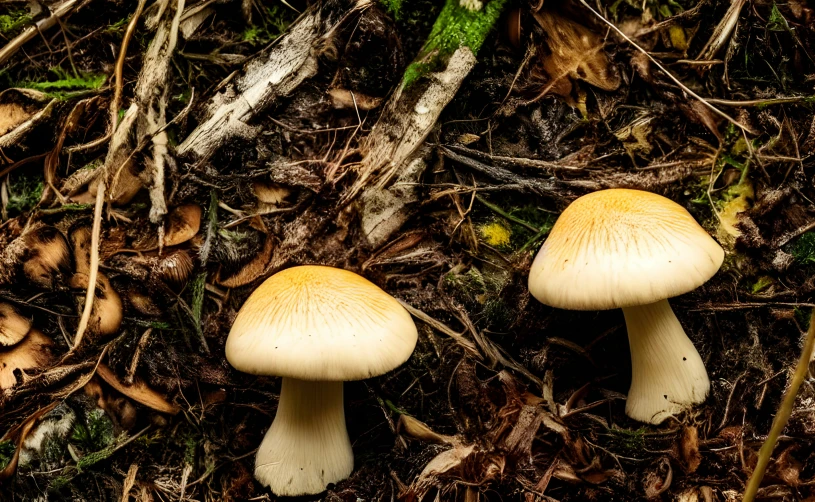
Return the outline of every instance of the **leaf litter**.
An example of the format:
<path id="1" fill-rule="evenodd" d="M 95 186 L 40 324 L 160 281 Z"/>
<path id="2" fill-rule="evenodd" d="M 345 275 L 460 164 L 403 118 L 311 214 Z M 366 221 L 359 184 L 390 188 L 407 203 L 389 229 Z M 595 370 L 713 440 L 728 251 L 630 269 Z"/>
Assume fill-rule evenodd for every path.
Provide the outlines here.
<path id="1" fill-rule="evenodd" d="M 324 500 L 739 500 L 787 385 L 812 308 L 815 216 L 812 176 L 815 12 L 806 2 L 597 2 L 482 2 L 504 11 L 463 79 L 404 166 L 390 181 L 366 182 L 357 172 L 383 117 L 442 9 L 436 2 L 286 2 L 298 10 L 268 2 L 148 2 L 141 13 L 128 3 L 91 0 L 50 6 L 41 37 L 28 35 L 22 2 L 0 13 L 5 66 L 0 73 L 0 300 L 32 325 L 16 349 L 1 349 L 3 358 L 31 345 L 36 352 L 3 372 L 0 490 L 8 500 L 52 499 L 97 500 L 239 500 L 271 498 L 252 478 L 253 450 L 275 410 L 279 381 L 236 373 L 223 361 L 224 338 L 241 302 L 265 277 L 291 264 L 322 263 L 362 272 L 405 304 L 418 322 L 421 342 L 406 366 L 377 379 L 346 384 L 348 425 L 358 461 L 353 475 L 321 496 Z M 657 191 L 684 205 L 729 251 L 724 268 L 705 288 L 673 300 L 677 315 L 705 361 L 713 382 L 710 398 L 692 412 L 652 428 L 633 422 L 623 414 L 630 369 L 623 321 L 618 312 L 576 313 L 551 309 L 533 301 L 525 288 L 528 266 L 559 212 L 573 199 L 594 189 L 628 187 Z M 815 396 L 805 384 L 769 465 L 759 497 L 807 501 L 815 479 Z M 268 73 L 264 62 L 296 53 L 288 74 Z M 88 297 L 87 334 L 80 345 L 75 338 Z"/>

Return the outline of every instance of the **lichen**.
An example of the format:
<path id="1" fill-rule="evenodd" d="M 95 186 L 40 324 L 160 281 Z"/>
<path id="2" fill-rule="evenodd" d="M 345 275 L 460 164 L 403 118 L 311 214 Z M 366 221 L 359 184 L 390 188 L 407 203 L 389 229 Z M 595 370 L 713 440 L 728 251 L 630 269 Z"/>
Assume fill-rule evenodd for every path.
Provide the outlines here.
<path id="1" fill-rule="evenodd" d="M 492 221 L 479 226 L 478 230 L 481 237 L 490 246 L 498 248 L 504 248 L 509 246 L 512 234 L 511 230 L 498 221 Z"/>

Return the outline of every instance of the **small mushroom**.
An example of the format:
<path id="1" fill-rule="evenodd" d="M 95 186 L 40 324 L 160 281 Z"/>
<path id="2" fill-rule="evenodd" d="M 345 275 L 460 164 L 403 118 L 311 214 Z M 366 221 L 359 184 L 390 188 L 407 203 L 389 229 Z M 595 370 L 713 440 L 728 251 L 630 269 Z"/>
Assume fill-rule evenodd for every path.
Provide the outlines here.
<path id="1" fill-rule="evenodd" d="M 179 206 L 172 210 L 168 216 L 168 221 L 167 230 L 164 239 L 164 246 L 173 246 L 181 244 L 193 238 L 199 232 L 202 215 L 202 210 L 200 206 L 192 204 Z"/>
<path id="2" fill-rule="evenodd" d="M 105 336 L 110 336 L 118 332 L 123 319 L 123 306 L 121 298 L 112 286 L 108 278 L 100 273 L 97 277 L 96 292 L 87 329 L 96 335 Z M 70 287 L 76 289 L 87 290 L 89 278 L 86 274 L 78 273 L 73 275 L 70 281 Z M 84 298 L 79 306 L 81 313 L 84 303 Z"/>
<path id="3" fill-rule="evenodd" d="M 75 262 L 75 272 L 88 275 L 90 270 L 91 250 L 91 244 L 92 240 L 91 229 L 87 227 L 80 227 L 70 233 L 70 238 L 72 243 Z"/>
<path id="4" fill-rule="evenodd" d="M 417 341 L 417 330 L 409 314 L 396 300 L 372 283 L 352 272 L 324 266 L 298 266 L 280 272 L 267 279 L 249 298 L 239 312 L 226 342 L 226 356 L 231 365 L 240 371 L 253 374 L 284 376 L 276 416 L 256 455 L 255 477 L 279 496 L 292 496 L 321 493 L 330 484 L 345 479 L 353 471 L 353 454 L 345 423 L 343 403 L 343 381 L 363 379 L 382 374 L 399 366 L 409 358 Z"/>
<path id="5" fill-rule="evenodd" d="M 0 349 L 0 389 L 10 389 L 18 383 L 14 373 L 16 369 L 23 370 L 40 368 L 49 364 L 53 358 L 49 348 L 54 344 L 51 339 L 36 329 L 32 329 L 22 341 L 10 348 Z"/>
<path id="6" fill-rule="evenodd" d="M 194 269 L 194 263 L 188 251 L 184 250 L 175 250 L 159 257 L 154 269 L 156 274 L 162 281 L 172 285 L 179 286 L 184 285 Z"/>
<path id="7" fill-rule="evenodd" d="M 624 189 L 611 189 L 595 192 L 578 198 L 561 214 L 531 266 L 529 281 L 529 292 L 542 303 L 558 308 L 574 310 L 601 310 L 622 308 L 628 330 L 632 365 L 632 378 L 625 413 L 635 420 L 656 424 L 703 401 L 708 393 L 710 385 L 703 361 L 672 311 L 667 299 L 691 291 L 708 281 L 718 270 L 724 260 L 724 251 L 683 207 L 664 197 L 644 191 Z"/>
<path id="8" fill-rule="evenodd" d="M 17 344 L 28 334 L 31 329 L 31 324 L 30 320 L 20 315 L 12 305 L 7 303 L 0 303 L 0 347 L 9 347 Z"/>
<path id="9" fill-rule="evenodd" d="M 54 227 L 46 226 L 33 231 L 25 235 L 23 239 L 27 248 L 22 258 L 22 266 L 23 274 L 34 284 L 43 288 L 51 288 L 55 285 L 54 277 L 60 270 L 67 270 L 69 265 L 70 253 L 67 243 L 61 233 Z"/>

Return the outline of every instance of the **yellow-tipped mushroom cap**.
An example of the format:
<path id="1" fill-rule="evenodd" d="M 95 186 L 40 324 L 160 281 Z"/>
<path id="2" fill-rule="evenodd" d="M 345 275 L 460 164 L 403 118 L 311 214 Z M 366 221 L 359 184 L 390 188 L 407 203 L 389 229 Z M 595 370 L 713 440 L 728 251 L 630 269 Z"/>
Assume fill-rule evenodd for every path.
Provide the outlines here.
<path id="1" fill-rule="evenodd" d="M 609 189 L 588 194 L 577 199 L 561 214 L 532 264 L 529 277 L 529 291 L 540 302 L 554 307 L 573 310 L 600 310 L 649 304 L 685 293 L 702 285 L 716 273 L 724 260 L 724 251 L 683 207 L 664 197 L 649 192 L 627 189 Z"/>
<path id="2" fill-rule="evenodd" d="M 288 377 L 304 380 L 340 381 L 365 379 L 394 369 L 408 359 L 417 341 L 417 330 L 408 312 L 392 297 L 366 279 L 352 272 L 324 266 L 299 266 L 284 270 L 267 279 L 249 298 L 238 313 L 226 343 L 226 357 L 233 367 L 247 373 Z"/>

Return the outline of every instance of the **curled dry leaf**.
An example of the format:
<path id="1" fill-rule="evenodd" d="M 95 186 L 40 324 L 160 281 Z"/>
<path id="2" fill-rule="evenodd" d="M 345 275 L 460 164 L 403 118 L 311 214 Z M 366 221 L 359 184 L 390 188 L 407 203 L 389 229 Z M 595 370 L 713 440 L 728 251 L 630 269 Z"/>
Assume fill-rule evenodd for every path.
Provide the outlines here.
<path id="1" fill-rule="evenodd" d="M 291 194 L 291 189 L 280 184 L 256 180 L 252 182 L 252 191 L 256 198 L 260 206 L 269 205 L 278 205 L 284 202 Z"/>
<path id="2" fill-rule="evenodd" d="M 0 350 L 0 389 L 8 389 L 14 387 L 17 382 L 14 372 L 18 369 L 23 370 L 41 368 L 49 364 L 52 359 L 50 348 L 53 344 L 51 339 L 36 329 L 32 329 L 21 342 L 10 348 Z"/>
<path id="3" fill-rule="evenodd" d="M 133 384 L 129 386 L 120 381 L 113 371 L 109 367 L 104 364 L 100 363 L 97 369 L 97 375 L 119 392 L 139 403 L 160 412 L 170 414 L 176 414 L 180 411 L 179 407 L 169 402 L 160 394 L 142 381 L 136 380 Z"/>
<path id="4" fill-rule="evenodd" d="M 236 273 L 227 277 L 222 277 L 220 271 L 216 278 L 216 283 L 222 286 L 231 288 L 243 286 L 250 283 L 260 277 L 264 272 L 271 258 L 273 249 L 273 242 L 271 237 L 267 236 L 262 249 L 252 260 L 245 265 Z"/>
<path id="5" fill-rule="evenodd" d="M 5 303 L 0 303 L 0 346 L 5 347 L 9 347 L 17 344 L 28 334 L 31 329 L 31 324 L 30 320 L 19 314 L 15 308 L 11 304 Z"/>
<path id="6" fill-rule="evenodd" d="M 123 317 L 123 306 L 121 298 L 112 286 L 108 278 L 100 273 L 97 278 L 96 291 L 87 330 L 97 335 L 110 336 L 119 331 Z M 87 290 L 89 278 L 87 274 L 77 273 L 72 276 L 69 284 L 71 288 L 83 290 Z M 84 304 L 84 296 L 79 305 L 80 313 Z"/>
<path id="7" fill-rule="evenodd" d="M 164 242 L 164 246 L 174 246 L 185 242 L 193 238 L 199 232 L 202 215 L 202 210 L 200 206 L 193 204 L 179 206 L 175 208 L 169 213 L 168 218 L 167 230 L 165 235 Z"/>
<path id="8" fill-rule="evenodd" d="M 541 60 L 543 69 L 550 80 L 547 86 L 552 92 L 569 99 L 571 95 L 572 87 L 570 80 L 582 80 L 598 88 L 609 91 L 617 89 L 622 80 L 603 49 L 604 43 L 599 36 L 587 28 L 568 18 L 562 16 L 550 10 L 544 10 L 533 14 L 535 19 L 546 34 L 548 51 L 542 51 Z"/>
<path id="9" fill-rule="evenodd" d="M 401 498 L 407 498 L 415 500 L 421 500 L 438 481 L 440 477 L 457 470 L 463 465 L 467 458 L 474 453 L 475 445 L 459 445 L 440 453 L 429 462 L 408 489 L 409 495 Z"/>
<path id="10" fill-rule="evenodd" d="M 75 263 L 75 272 L 85 274 L 89 274 L 91 257 L 91 244 L 92 240 L 91 229 L 88 227 L 82 227 L 71 232 L 70 237 L 72 243 Z"/>
<path id="11" fill-rule="evenodd" d="M 70 253 L 66 240 L 56 228 L 45 226 L 26 234 L 23 239 L 26 248 L 22 257 L 22 267 L 24 275 L 35 285 L 45 288 L 51 288 L 54 284 L 55 275 L 61 270 L 66 270 L 69 265 Z"/>
<path id="12" fill-rule="evenodd" d="M 335 88 L 328 91 L 330 97 L 334 108 L 367 111 L 374 109 L 380 106 L 383 100 L 382 98 L 369 96 L 361 93 L 351 91 L 344 89 Z"/>
<path id="13" fill-rule="evenodd" d="M 49 116 L 57 100 L 44 93 L 31 89 L 11 88 L 0 92 L 0 149 L 17 144 L 36 124 Z"/>
<path id="14" fill-rule="evenodd" d="M 136 424 L 137 412 L 135 406 L 125 397 L 123 397 L 118 393 L 105 392 L 98 378 L 94 377 L 83 388 L 86 395 L 93 399 L 96 403 L 98 407 L 105 411 L 112 421 L 123 429 L 130 429 Z"/>
<path id="15" fill-rule="evenodd" d="M 428 443 L 456 445 L 462 444 L 457 437 L 440 434 L 434 431 L 423 422 L 411 416 L 402 414 L 400 417 L 397 426 L 398 432 L 406 434 L 412 437 Z"/>

